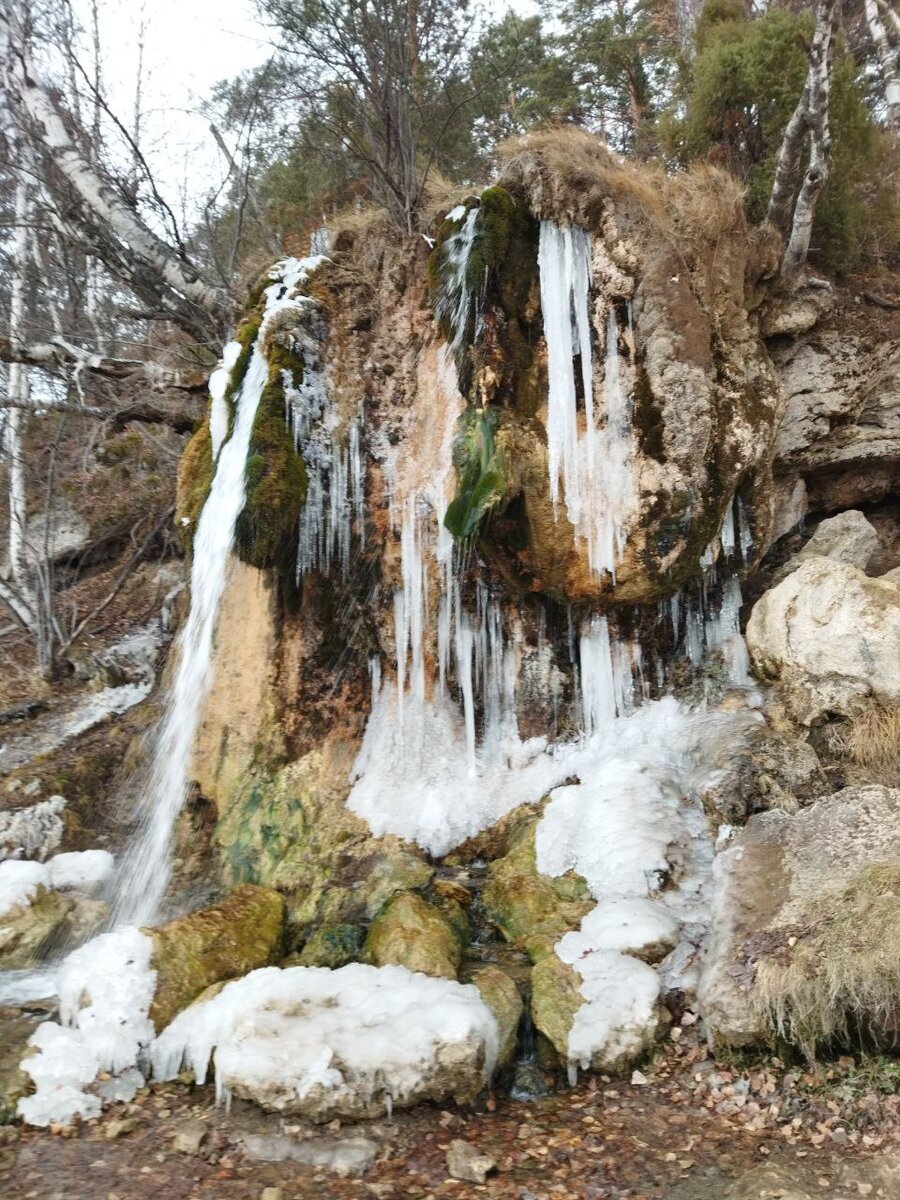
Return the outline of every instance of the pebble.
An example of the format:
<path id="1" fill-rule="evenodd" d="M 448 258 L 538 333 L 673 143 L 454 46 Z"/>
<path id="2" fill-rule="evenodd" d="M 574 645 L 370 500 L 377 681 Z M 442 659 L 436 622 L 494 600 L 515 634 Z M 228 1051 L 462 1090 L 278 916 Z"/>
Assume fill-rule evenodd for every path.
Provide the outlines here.
<path id="1" fill-rule="evenodd" d="M 461 1139 L 454 1139 L 449 1145 L 446 1154 L 447 1169 L 451 1178 L 477 1184 L 484 1184 L 488 1175 L 496 1169 L 496 1163 L 491 1157 L 483 1153 L 476 1147 Z"/>
<path id="2" fill-rule="evenodd" d="M 104 1135 L 107 1140 L 116 1140 L 121 1137 L 134 1131 L 138 1124 L 137 1119 L 133 1117 L 113 1119 L 106 1124 L 104 1131 Z"/>
<path id="3" fill-rule="evenodd" d="M 198 1154 L 208 1135 L 208 1127 L 200 1121 L 188 1121 L 181 1125 L 173 1137 L 173 1149 L 179 1152 L 187 1154 Z"/>
<path id="4" fill-rule="evenodd" d="M 284 1200 L 284 1191 L 279 1187 L 270 1186 L 263 1189 L 260 1195 L 260 1200 Z"/>

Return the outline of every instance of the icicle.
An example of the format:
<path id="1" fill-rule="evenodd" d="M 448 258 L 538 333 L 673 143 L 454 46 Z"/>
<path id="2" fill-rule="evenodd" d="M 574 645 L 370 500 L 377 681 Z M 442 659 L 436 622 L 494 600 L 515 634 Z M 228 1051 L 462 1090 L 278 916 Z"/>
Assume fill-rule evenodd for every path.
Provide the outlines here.
<path id="1" fill-rule="evenodd" d="M 607 617 L 594 614 L 580 637 L 582 724 L 585 734 L 589 737 L 599 732 L 615 719 L 617 709 L 616 686 Z"/>
<path id="2" fill-rule="evenodd" d="M 739 495 L 735 500 L 737 511 L 737 518 L 741 556 L 745 563 L 749 561 L 750 555 L 753 545 L 753 538 L 752 529 L 746 507 Z"/>
<path id="3" fill-rule="evenodd" d="M 735 514 L 732 502 L 727 508 L 723 519 L 719 537 L 723 556 L 727 559 L 733 554 L 736 546 L 735 525 Z"/>
<path id="4" fill-rule="evenodd" d="M 576 226 L 560 228 L 550 222 L 542 222 L 539 249 L 542 306 L 548 353 L 548 462 L 550 491 L 554 506 L 559 503 L 561 482 L 567 515 L 579 538 L 587 542 L 589 563 L 594 573 L 615 575 L 616 565 L 624 550 L 628 522 L 636 505 L 631 397 L 622 382 L 618 346 L 618 327 L 614 308 L 610 305 L 606 331 L 604 400 L 605 410 L 602 424 L 594 405 L 589 312 L 591 242 L 589 236 Z M 573 359 L 580 357 L 585 417 L 583 434 L 579 434 L 579 421 Z"/>

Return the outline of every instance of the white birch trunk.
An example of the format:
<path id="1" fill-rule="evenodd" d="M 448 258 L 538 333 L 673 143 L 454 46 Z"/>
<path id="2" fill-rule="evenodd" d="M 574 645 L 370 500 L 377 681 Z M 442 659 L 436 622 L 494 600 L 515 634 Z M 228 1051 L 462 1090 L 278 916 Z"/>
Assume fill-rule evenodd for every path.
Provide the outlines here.
<path id="1" fill-rule="evenodd" d="M 883 83 L 886 109 L 886 121 L 891 128 L 900 128 L 900 55 L 891 45 L 876 0 L 865 0 L 865 16 L 871 39 L 875 48 Z"/>

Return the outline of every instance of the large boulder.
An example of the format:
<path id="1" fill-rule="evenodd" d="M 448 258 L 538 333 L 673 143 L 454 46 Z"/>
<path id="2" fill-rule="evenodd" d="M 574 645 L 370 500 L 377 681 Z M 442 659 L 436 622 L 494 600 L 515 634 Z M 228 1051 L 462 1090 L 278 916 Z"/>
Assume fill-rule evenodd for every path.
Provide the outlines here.
<path id="1" fill-rule="evenodd" d="M 764 594 L 754 607 L 747 628 L 747 643 L 755 668 L 762 677 L 779 682 L 792 713 L 805 724 L 811 724 L 830 712 L 853 715 L 868 696 L 890 702 L 900 701 L 900 589 L 882 580 L 869 578 L 852 565 L 817 556 L 807 560 L 778 585 Z"/>
<path id="2" fill-rule="evenodd" d="M 38 958 L 42 947 L 64 927 L 75 906 L 74 901 L 52 887 L 48 869 L 41 863 L 8 859 L 0 865 L 0 969 L 13 969 L 26 967 Z"/>
<path id="3" fill-rule="evenodd" d="M 157 1030 L 163 1030 L 176 1015 L 211 984 L 240 976 L 274 961 L 280 953 L 284 914 L 283 900 L 276 891 L 251 885 L 244 885 L 237 888 L 219 903 L 185 915 L 163 925 L 145 930 L 153 942 L 152 967 L 156 972 L 156 987 L 149 1015 Z"/>
<path id="4" fill-rule="evenodd" d="M 713 1044 L 738 1046 L 764 1040 L 778 1032 L 808 1048 L 853 1031 L 888 1045 L 900 1028 L 900 946 L 892 931 L 900 929 L 900 790 L 876 786 L 849 787 L 793 815 L 776 810 L 753 817 L 735 841 L 715 859 L 711 930 L 700 981 L 699 1004 Z"/>
<path id="5" fill-rule="evenodd" d="M 878 533 L 860 510 L 850 509 L 822 521 L 803 548 L 785 564 L 783 571 L 785 575 L 809 558 L 825 557 L 854 566 L 865 571 L 879 544 Z"/>
<path id="6" fill-rule="evenodd" d="M 156 1076 L 171 1078 L 188 1062 L 202 1083 L 213 1055 L 218 1092 L 254 1101 L 263 1108 L 319 1121 L 369 1118 L 424 1101 L 469 1103 L 487 1086 L 497 1060 L 499 1041 L 497 1022 L 475 987 L 413 973 L 401 967 L 352 964 L 335 971 L 303 967 L 263 969 L 226 985 L 217 995 L 182 1012 L 155 1043 L 152 1052 Z"/>
<path id="7" fill-rule="evenodd" d="M 497 1063 L 498 1068 L 507 1068 L 513 1063 L 518 1046 L 519 1029 L 524 1012 L 522 997 L 516 984 L 510 976 L 495 966 L 488 965 L 474 972 L 470 981 L 477 989 L 484 1003 L 493 1015 L 498 1025 L 499 1045 Z"/>

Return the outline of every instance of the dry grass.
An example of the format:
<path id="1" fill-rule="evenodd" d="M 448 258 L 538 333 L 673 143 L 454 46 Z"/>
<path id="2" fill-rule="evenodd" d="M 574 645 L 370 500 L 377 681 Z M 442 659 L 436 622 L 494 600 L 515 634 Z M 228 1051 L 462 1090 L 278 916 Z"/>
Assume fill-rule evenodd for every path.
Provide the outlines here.
<path id="1" fill-rule="evenodd" d="M 688 241 L 695 246 L 713 243 L 725 233 L 742 227 L 745 223 L 743 190 L 734 178 L 724 170 L 703 164 L 697 164 L 689 169 L 666 178 L 662 188 L 667 212 L 680 241 Z"/>
<path id="2" fill-rule="evenodd" d="M 524 137 L 510 139 L 500 144 L 496 153 L 504 175 L 527 175 L 536 169 L 543 174 L 558 177 L 566 188 L 577 194 L 583 204 L 591 198 L 608 196 L 620 201 L 633 200 L 648 214 L 665 224 L 665 206 L 663 192 L 665 176 L 661 168 L 655 165 L 627 163 L 608 148 L 603 139 L 575 126 L 566 125 L 537 130 Z"/>
<path id="3" fill-rule="evenodd" d="M 896 1038 L 900 1013 L 900 861 L 890 861 L 863 869 L 845 888 L 822 901 L 809 925 L 792 930 L 775 945 L 759 948 L 754 997 L 775 1032 L 798 1044 L 811 1059 L 817 1047 L 835 1042 L 847 1044 L 854 1038 L 872 1038 L 882 1047 Z"/>
<path id="4" fill-rule="evenodd" d="M 853 721 L 847 739 L 849 757 L 858 765 L 894 779 L 900 776 L 900 705 L 874 704 Z"/>

